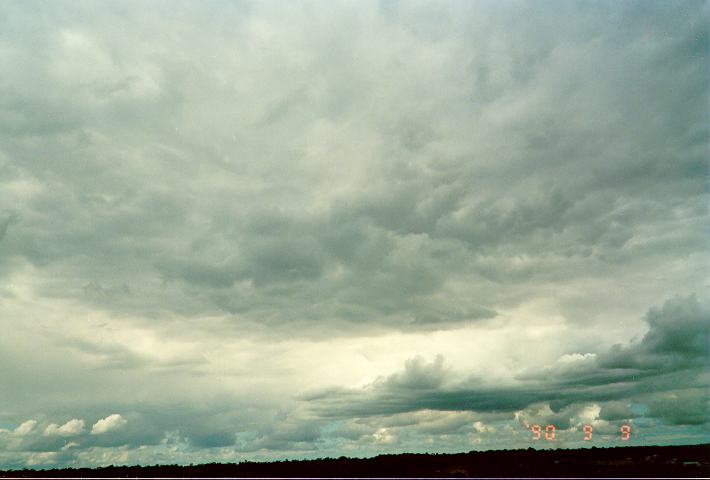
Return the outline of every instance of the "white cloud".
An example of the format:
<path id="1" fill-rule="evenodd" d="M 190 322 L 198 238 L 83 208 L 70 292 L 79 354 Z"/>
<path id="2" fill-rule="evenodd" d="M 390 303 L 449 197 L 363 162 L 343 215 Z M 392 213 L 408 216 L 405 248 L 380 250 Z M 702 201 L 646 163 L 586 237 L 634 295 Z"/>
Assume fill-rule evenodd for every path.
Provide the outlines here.
<path id="1" fill-rule="evenodd" d="M 73 419 L 60 426 L 54 423 L 47 426 L 44 431 L 44 435 L 49 436 L 70 436 L 77 435 L 81 434 L 84 430 L 85 423 L 84 420 L 78 419 Z"/>
<path id="2" fill-rule="evenodd" d="M 107 417 L 99 420 L 94 424 L 91 430 L 91 434 L 96 435 L 105 433 L 114 430 L 118 429 L 124 426 L 128 422 L 119 414 L 112 414 Z"/>
<path id="3" fill-rule="evenodd" d="M 496 428 L 492 426 L 487 425 L 480 421 L 475 421 L 473 424 L 473 428 L 476 432 L 481 433 L 491 433 L 496 432 Z"/>
<path id="4" fill-rule="evenodd" d="M 28 434 L 32 432 L 38 421 L 32 420 L 27 420 L 18 426 L 14 431 L 15 435 L 23 436 Z"/>
<path id="5" fill-rule="evenodd" d="M 396 439 L 396 435 L 392 434 L 390 430 L 386 428 L 380 428 L 376 431 L 372 435 L 373 440 L 377 443 L 393 443 Z"/>

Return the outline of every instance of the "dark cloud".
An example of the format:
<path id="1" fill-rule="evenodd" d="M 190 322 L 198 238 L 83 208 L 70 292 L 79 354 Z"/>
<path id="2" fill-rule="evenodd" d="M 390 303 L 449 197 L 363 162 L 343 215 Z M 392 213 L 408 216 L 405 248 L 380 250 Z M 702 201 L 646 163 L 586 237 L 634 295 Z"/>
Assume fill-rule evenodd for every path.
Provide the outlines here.
<path id="1" fill-rule="evenodd" d="M 615 345 L 607 352 L 598 356 L 577 356 L 537 372 L 530 372 L 520 377 L 521 382 L 503 388 L 482 384 L 475 378 L 459 384 L 444 384 L 446 376 L 441 355 L 429 365 L 417 357 L 407 360 L 403 372 L 377 381 L 362 390 L 334 390 L 304 399 L 313 403 L 314 409 L 322 415 L 338 417 L 378 415 L 417 411 L 422 409 L 453 411 L 512 412 L 546 401 L 554 412 L 562 411 L 579 402 L 607 402 L 599 416 L 605 420 L 617 420 L 634 416 L 627 405 L 619 400 L 651 394 L 669 392 L 686 387 L 706 385 L 700 375 L 710 359 L 705 341 L 700 348 L 696 348 L 695 339 L 707 335 L 710 325 L 710 310 L 699 303 L 695 296 L 668 300 L 660 309 L 652 308 L 646 316 L 649 330 L 640 341 L 626 346 Z M 679 419 L 704 417 L 695 416 L 707 402 L 707 397 L 679 403 L 677 417 L 667 416 L 673 401 L 666 400 L 651 408 L 651 416 L 666 417 L 680 425 Z M 563 413 L 553 418 L 561 428 L 568 428 L 570 416 Z M 683 337 L 691 341 L 680 344 L 677 339 L 680 335 L 678 328 L 683 329 Z M 684 411 L 694 412 L 685 417 Z"/>
<path id="2" fill-rule="evenodd" d="M 695 295 L 687 298 L 677 298 L 665 302 L 661 309 L 651 309 L 646 316 L 646 321 L 649 325 L 649 330 L 639 343 L 626 347 L 615 344 L 608 353 L 600 359 L 600 366 L 609 369 L 626 368 L 640 371 L 649 370 L 654 372 L 707 367 L 710 362 L 710 311 L 701 305 Z"/>
<path id="3" fill-rule="evenodd" d="M 398 390 L 427 390 L 438 389 L 443 383 L 446 373 L 443 356 L 439 355 L 431 364 L 427 364 L 425 360 L 421 357 L 414 357 L 405 362 L 403 373 L 394 374 L 383 381 L 384 387 Z"/>
<path id="4" fill-rule="evenodd" d="M 706 2 L 692 0 L 672 5 L 660 2 L 551 3 L 363 2 L 344 6 L 323 2 L 280 5 L 238 3 L 161 5 L 6 2 L 0 7 L 0 63 L 6 67 L 0 79 L 0 377 L 0 466 L 211 460 L 354 452 L 365 454 L 407 448 L 468 449 L 511 445 L 493 434 L 535 416 L 573 428 L 584 419 L 609 432 L 622 420 L 654 421 L 686 438 L 703 426 L 709 343 L 707 299 L 708 15 Z M 41 434 L 46 426 L 83 418 L 87 427 L 73 438 Z M 114 413 L 127 421 L 123 428 L 92 436 L 90 426 Z M 22 437 L 13 428 L 34 417 L 37 429 Z M 672 298 L 640 319 L 648 306 Z"/>
<path id="5" fill-rule="evenodd" d="M 624 402 L 616 401 L 614 402 L 609 402 L 605 403 L 600 412 L 599 417 L 604 420 L 619 420 L 630 419 L 635 416 L 628 404 Z"/>
<path id="6" fill-rule="evenodd" d="M 695 390 L 683 390 L 664 395 L 652 402 L 649 414 L 652 417 L 658 418 L 672 425 L 697 425 L 706 423 L 710 421 L 710 399 L 707 388 Z"/>
<path id="7" fill-rule="evenodd" d="M 574 27 L 543 35 L 538 23 L 568 24 L 574 9 L 534 16 L 509 38 L 499 38 L 496 29 L 518 15 L 496 10 L 480 35 L 473 28 L 474 11 L 445 15 L 441 20 L 465 38 L 479 39 L 480 51 L 455 51 L 480 69 L 475 76 L 451 63 L 442 66 L 467 87 L 434 78 L 445 89 L 413 115 L 400 102 L 419 93 L 417 83 L 400 84 L 401 97 L 380 79 L 387 111 L 372 113 L 371 126 L 399 133 L 373 153 L 372 163 L 357 156 L 339 159 L 344 172 L 366 168 L 364 183 L 324 197 L 325 208 L 310 208 L 317 196 L 342 183 L 345 175 L 308 164 L 310 129 L 319 126 L 317 117 L 304 116 L 303 104 L 332 115 L 334 106 L 308 83 L 314 75 L 306 75 L 257 109 L 273 121 L 257 127 L 238 119 L 239 102 L 215 82 L 228 63 L 211 71 L 198 67 L 187 49 L 182 72 L 166 52 L 185 51 L 181 43 L 155 52 L 149 47 L 134 49 L 114 36 L 110 13 L 94 19 L 106 30 L 72 29 L 71 15 L 92 16 L 78 7 L 67 13 L 51 7 L 46 14 L 56 19 L 56 31 L 39 24 L 32 39 L 11 28 L 7 40 L 21 48 L 17 60 L 38 72 L 32 83 L 54 88 L 28 89 L 19 70 L 7 81 L 13 88 L 11 107 L 17 119 L 6 132 L 6 155 L 23 163 L 4 162 L 14 179 L 42 186 L 22 207 L 14 235 L 6 240 L 6 255 L 22 257 L 62 278 L 52 294 L 77 299 L 77 285 L 116 283 L 133 287 L 133 298 L 88 299 L 91 304 L 122 313 L 239 314 L 246 327 L 251 319 L 268 317 L 271 324 L 290 324 L 294 316 L 281 313 L 282 304 L 318 324 L 300 331 L 324 330 L 324 317 L 355 323 L 361 328 L 437 328 L 492 316 L 508 299 L 486 287 L 487 282 L 523 290 L 516 302 L 535 294 L 526 290 L 549 281 L 575 281 L 581 271 L 591 275 L 598 261 L 609 265 L 597 278 L 626 269 L 643 269 L 648 249 L 681 255 L 700 251 L 701 236 L 692 228 L 681 235 L 667 235 L 680 208 L 689 227 L 705 218 L 698 202 L 703 193 L 705 103 L 685 100 L 705 95 L 704 57 L 686 54 L 700 48 L 698 23 L 669 38 L 665 24 L 684 24 L 694 7 L 689 5 L 661 20 L 646 7 L 610 8 L 584 14 L 605 33 L 584 35 Z M 347 63 L 356 46 L 337 42 L 345 57 L 317 56 L 310 68 L 326 76 L 327 86 L 339 85 L 341 70 L 350 81 L 372 82 Z M 639 24 L 636 37 L 602 11 L 618 9 L 657 20 Z M 458 299 L 443 307 L 433 297 L 450 297 L 448 283 L 472 281 L 469 305 Z M 433 40 L 410 27 L 411 16 L 398 26 L 411 34 L 413 61 L 427 61 L 415 48 Z M 330 153 L 360 140 L 355 132 L 341 132 L 338 116 L 323 128 L 355 137 L 336 137 Z M 193 85 L 201 83 L 228 107 L 213 108 L 213 99 L 194 95 Z M 134 25 L 139 38 L 154 38 L 147 19 Z M 49 53 L 39 61 L 23 49 L 42 44 Z M 516 110 L 516 115 L 493 128 L 496 111 Z M 660 61 L 686 58 L 684 74 Z M 11 8 L 21 24 L 36 24 L 20 7 Z M 178 29 L 178 18 L 165 18 L 160 31 Z M 186 120 L 190 112 L 199 117 L 204 109 L 213 109 L 204 122 Z M 472 97 L 471 112 L 448 108 Z M 367 94 L 364 89 L 346 92 L 348 104 Z M 658 203 L 650 192 L 661 191 L 674 201 Z M 538 102 L 528 108 L 520 92 L 528 92 Z M 259 141 L 259 128 L 271 132 L 269 144 Z M 68 111 L 62 111 L 67 94 L 77 97 Z M 94 59 L 94 68 L 84 68 L 80 55 Z M 160 280 L 180 281 L 168 289 L 158 287 Z M 229 12 L 243 28 L 245 14 Z M 293 133 L 281 138 L 280 121 Z M 291 304 L 292 297 L 302 298 L 309 306 Z M 408 14 L 418 18 L 424 11 L 414 7 Z M 226 125 L 207 127 L 223 116 Z M 535 42 L 514 40 L 534 34 Z"/>

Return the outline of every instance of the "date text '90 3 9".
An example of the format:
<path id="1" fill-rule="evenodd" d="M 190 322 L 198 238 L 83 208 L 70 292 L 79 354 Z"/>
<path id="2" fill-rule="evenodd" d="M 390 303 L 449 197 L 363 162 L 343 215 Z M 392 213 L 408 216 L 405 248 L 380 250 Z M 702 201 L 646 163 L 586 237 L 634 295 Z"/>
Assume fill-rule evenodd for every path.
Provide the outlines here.
<path id="1" fill-rule="evenodd" d="M 544 428 L 540 425 L 535 424 L 529 427 L 533 435 L 533 440 L 540 440 L 544 438 L 544 440 L 549 441 L 555 440 L 556 436 L 556 427 L 553 425 L 546 425 Z M 622 425 L 619 430 L 620 438 L 625 441 L 629 440 L 631 436 L 631 425 Z M 583 440 L 588 441 L 593 440 L 593 429 L 592 425 L 583 425 L 582 430 L 583 435 Z"/>

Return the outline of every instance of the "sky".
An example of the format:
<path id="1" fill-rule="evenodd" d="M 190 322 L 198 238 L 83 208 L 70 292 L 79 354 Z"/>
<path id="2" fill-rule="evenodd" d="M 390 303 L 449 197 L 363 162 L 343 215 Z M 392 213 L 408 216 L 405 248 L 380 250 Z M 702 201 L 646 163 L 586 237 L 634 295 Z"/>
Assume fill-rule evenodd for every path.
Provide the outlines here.
<path id="1" fill-rule="evenodd" d="M 710 294 L 708 238 L 708 2 L 684 1 L 262 1 L 9 1 L 0 2 L 0 468 L 215 462 L 376 455 L 381 453 L 699 443 L 710 441 Z M 532 425 L 554 425 L 556 438 L 535 440 Z M 585 424 L 593 427 L 593 439 L 583 441 Z"/>

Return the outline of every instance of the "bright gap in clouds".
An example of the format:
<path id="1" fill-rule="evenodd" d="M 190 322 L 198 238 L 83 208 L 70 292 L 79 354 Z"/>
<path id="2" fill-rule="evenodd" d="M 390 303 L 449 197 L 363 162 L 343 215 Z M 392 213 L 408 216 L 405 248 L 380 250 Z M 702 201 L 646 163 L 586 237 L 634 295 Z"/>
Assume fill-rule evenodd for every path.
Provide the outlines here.
<path id="1" fill-rule="evenodd" d="M 622 445 L 621 426 L 633 429 L 628 444 L 687 444 L 710 441 L 708 382 L 710 307 L 707 278 L 708 4 L 691 2 L 408 2 L 152 3 L 4 2 L 0 7 L 0 415 L 0 468 L 175 463 L 374 455 L 387 452 L 457 452 L 475 449 L 585 446 L 583 428 L 593 426 L 596 446 Z M 556 425 L 556 443 L 533 442 L 530 425 Z"/>

